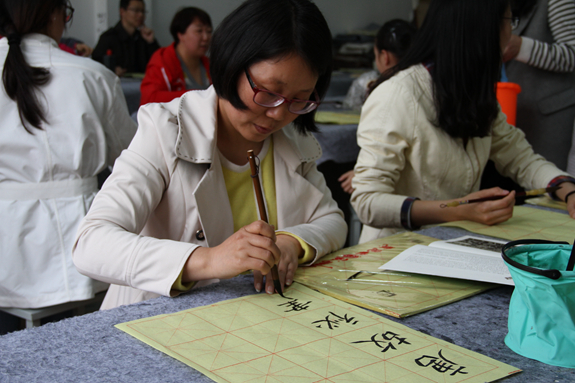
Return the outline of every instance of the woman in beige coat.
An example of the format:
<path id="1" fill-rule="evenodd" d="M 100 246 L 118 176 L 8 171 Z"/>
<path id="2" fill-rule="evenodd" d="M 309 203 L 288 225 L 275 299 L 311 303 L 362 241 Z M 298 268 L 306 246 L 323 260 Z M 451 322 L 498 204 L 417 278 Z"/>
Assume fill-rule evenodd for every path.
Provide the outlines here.
<path id="1" fill-rule="evenodd" d="M 214 86 L 204 91 L 193 91 L 167 104 L 151 104 L 139 109 L 139 130 L 130 146 L 117 161 L 113 173 L 99 194 L 79 230 L 73 259 L 80 272 L 112 284 L 103 306 L 109 308 L 161 295 L 172 296 L 191 288 L 254 269 L 255 290 L 275 291 L 270 278 L 263 279 L 273 265 L 278 264 L 282 286 L 290 284 L 298 264 L 310 264 L 320 257 L 342 246 L 346 235 L 345 223 L 314 162 L 321 154 L 319 145 L 308 132 L 313 131 L 313 112 L 328 88 L 331 68 L 331 35 L 324 19 L 317 7 L 307 0 L 248 0 L 226 18 L 214 34 L 211 59 Z M 255 150 L 261 161 L 260 168 L 266 202 L 271 225 L 258 221 L 247 163 L 247 150 Z"/>
<path id="2" fill-rule="evenodd" d="M 508 0 L 487 0 L 479 2 L 460 0 L 433 0 L 424 23 L 409 52 L 395 67 L 383 73 L 364 105 L 358 130 L 358 143 L 361 148 L 352 184 L 355 189 L 351 202 L 364 226 L 360 243 L 381 237 L 403 229 L 411 230 L 422 225 L 459 220 L 468 220 L 494 225 L 512 217 L 515 193 L 496 188 L 478 191 L 482 172 L 488 159 L 492 159 L 500 172 L 528 188 L 540 188 L 562 184 L 553 196 L 568 203 L 569 214 L 575 218 L 574 180 L 533 151 L 520 130 L 506 123 L 495 96 L 495 85 L 501 72 L 501 52 L 511 34 L 511 12 Z M 440 207 L 450 201 L 482 197 L 502 197 L 497 200 L 445 208 Z"/>

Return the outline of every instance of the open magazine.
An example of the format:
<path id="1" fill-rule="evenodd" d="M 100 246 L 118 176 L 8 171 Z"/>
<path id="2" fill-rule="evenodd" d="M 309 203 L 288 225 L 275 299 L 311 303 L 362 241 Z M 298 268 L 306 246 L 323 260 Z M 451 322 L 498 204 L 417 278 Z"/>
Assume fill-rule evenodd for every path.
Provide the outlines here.
<path id="1" fill-rule="evenodd" d="M 491 239 L 487 239 L 471 236 L 465 236 L 449 240 L 432 242 L 429 246 L 415 245 L 404 251 L 378 269 L 381 269 L 453 278 L 464 279 L 510 285 L 514 285 L 512 278 L 501 256 L 501 247 L 508 242 Z"/>

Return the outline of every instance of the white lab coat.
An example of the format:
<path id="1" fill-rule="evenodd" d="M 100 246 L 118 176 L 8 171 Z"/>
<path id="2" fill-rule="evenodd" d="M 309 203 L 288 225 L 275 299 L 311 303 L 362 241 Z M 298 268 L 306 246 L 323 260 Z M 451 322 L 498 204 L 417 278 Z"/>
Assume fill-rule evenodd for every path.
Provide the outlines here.
<path id="1" fill-rule="evenodd" d="M 78 57 L 62 51 L 54 40 L 42 34 L 30 34 L 23 38 L 21 45 L 26 61 L 33 66 L 47 68 L 50 72 L 50 80 L 37 94 L 47 118 L 43 131 L 31 128 L 33 135 L 26 132 L 20 120 L 16 103 L 9 99 L 2 84 L 0 93 L 0 307 L 38 308 L 71 301 L 88 299 L 108 287 L 105 283 L 95 281 L 80 274 L 73 265 L 71 251 L 76 230 L 97 192 L 96 175 L 112 163 L 128 145 L 136 129 L 136 125 L 130 117 L 118 78 L 103 66 L 87 58 Z M 6 37 L 0 40 L 0 70 L 2 70 L 9 48 Z"/>
<path id="2" fill-rule="evenodd" d="M 217 97 L 214 88 L 203 91 L 191 91 L 167 104 L 150 103 L 140 108 L 138 115 L 139 128 L 134 140 L 118 160 L 113 173 L 105 184 L 79 229 L 77 243 L 74 249 L 74 262 L 82 273 L 112 284 L 101 308 L 106 309 L 163 295 L 172 296 L 178 293 L 172 286 L 190 255 L 198 246 L 213 247 L 225 241 L 234 231 L 232 214 L 216 145 Z M 302 136 L 290 125 L 273 134 L 274 146 L 274 164 L 278 229 L 295 234 L 316 249 L 316 257 L 312 263 L 322 256 L 340 248 L 345 241 L 347 228 L 341 212 L 334 201 L 322 175 L 317 169 L 315 160 L 321 156 L 321 147 L 312 135 Z M 206 279 L 195 286 L 201 286 L 215 281 Z"/>

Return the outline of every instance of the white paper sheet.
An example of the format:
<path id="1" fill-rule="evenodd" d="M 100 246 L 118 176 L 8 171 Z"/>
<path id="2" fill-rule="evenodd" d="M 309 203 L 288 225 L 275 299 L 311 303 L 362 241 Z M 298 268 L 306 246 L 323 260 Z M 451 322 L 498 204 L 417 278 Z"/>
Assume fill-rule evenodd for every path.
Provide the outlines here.
<path id="1" fill-rule="evenodd" d="M 468 244 L 476 241 L 486 241 L 477 237 L 466 236 L 452 240 L 434 242 L 428 246 L 416 245 L 404 251 L 378 269 L 381 269 L 446 277 L 479 281 L 510 285 L 514 285 L 513 281 L 507 267 L 501 257 L 500 253 L 454 244 L 460 241 Z M 499 242 L 504 245 L 505 241 L 487 241 L 495 244 L 478 245 L 485 248 L 490 248 Z"/>

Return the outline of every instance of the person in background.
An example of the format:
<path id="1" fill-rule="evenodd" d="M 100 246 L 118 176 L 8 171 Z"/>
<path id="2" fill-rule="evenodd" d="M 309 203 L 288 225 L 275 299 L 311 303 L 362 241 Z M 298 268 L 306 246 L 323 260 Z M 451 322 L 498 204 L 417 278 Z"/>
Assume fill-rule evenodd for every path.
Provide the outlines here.
<path id="1" fill-rule="evenodd" d="M 68 37 L 69 38 L 62 37 L 59 43 L 61 49 L 73 54 L 84 57 L 90 57 L 93 51 L 91 47 L 81 41 L 74 38 Z"/>
<path id="2" fill-rule="evenodd" d="M 517 109 L 516 126 L 523 130 L 534 151 L 553 163 L 562 170 L 566 170 L 575 117 L 575 0 L 512 0 L 513 17 L 518 17 L 516 28 L 503 52 L 503 59 L 506 64 L 506 71 L 509 81 L 520 85 L 522 90 L 517 99 Z"/>
<path id="3" fill-rule="evenodd" d="M 344 109 L 360 110 L 368 95 L 369 84 L 378 78 L 380 74 L 397 64 L 398 60 L 402 58 L 410 46 L 417 29 L 411 24 L 404 20 L 398 19 L 394 19 L 387 22 L 380 27 L 375 38 L 373 50 L 374 50 L 376 70 L 369 71 L 364 73 L 354 80 L 343 102 Z"/>
<path id="4" fill-rule="evenodd" d="M 205 89 L 210 86 L 211 82 L 209 71 L 209 61 L 206 55 L 210 45 L 212 32 L 212 25 L 210 17 L 205 11 L 194 7 L 188 7 L 182 9 L 175 14 L 170 26 L 170 32 L 173 37 L 174 41 L 170 46 L 161 48 L 154 53 L 146 69 L 146 73 L 141 85 L 141 106 L 150 102 L 167 102 L 192 89 Z"/>
<path id="5" fill-rule="evenodd" d="M 72 54 L 77 55 L 84 57 L 89 57 L 92 53 L 93 49 L 89 46 L 85 44 L 81 41 L 73 38 L 67 38 L 61 37 L 59 44 L 60 49 Z M 4 37 L 1 33 L 0 38 Z"/>
<path id="6" fill-rule="evenodd" d="M 351 203 L 363 225 L 360 243 L 395 233 L 400 229 L 413 230 L 423 225 L 460 220 L 468 220 L 494 226 L 512 217 L 516 193 L 497 188 L 479 190 L 481 175 L 488 159 L 492 159 L 500 172 L 528 188 L 561 187 L 551 196 L 567 203 L 569 214 L 575 219 L 575 179 L 533 151 L 521 130 L 507 123 L 497 101 L 495 87 L 501 75 L 502 53 L 511 35 L 512 16 L 509 0 L 432 0 L 427 16 L 411 48 L 398 64 L 381 75 L 364 105 L 358 129 L 358 144 L 361 148 L 356 165 Z M 451 202 L 493 196 L 500 199 L 450 207 L 441 207 Z"/>
<path id="7" fill-rule="evenodd" d="M 146 12 L 144 0 L 120 0 L 120 21 L 113 27 L 102 34 L 92 54 L 92 58 L 103 64 L 105 55 L 113 55 L 115 64 L 115 68 L 111 68 L 118 76 L 122 76 L 126 73 L 144 73 L 148 62 L 155 51 L 160 48 L 155 38 L 153 30 L 144 25 Z"/>
<path id="8" fill-rule="evenodd" d="M 78 231 L 73 260 L 81 273 L 112 284 L 101 308 L 106 309 L 159 296 L 173 296 L 185 291 L 253 270 L 255 291 L 275 292 L 269 270 L 277 264 L 282 288 L 291 284 L 298 266 L 312 264 L 324 255 L 341 248 L 346 238 L 346 224 L 314 162 L 322 154 L 319 145 L 310 132 L 315 131 L 314 112 L 329 86 L 333 63 L 331 34 L 326 21 L 316 5 L 308 0 L 248 0 L 227 16 L 215 31 L 211 48 L 210 63 L 213 85 L 206 90 L 190 91 L 168 103 L 150 103 L 141 107 L 138 113 L 138 131 L 130 146 L 116 162 L 114 171 L 100 192 Z M 270 223 L 259 221 L 247 150 L 253 150 L 260 160 L 259 168 Z"/>
<path id="9" fill-rule="evenodd" d="M 88 299 L 107 288 L 107 284 L 93 280 L 80 274 L 72 263 L 72 247 L 75 233 L 97 192 L 97 174 L 112 164 L 129 143 L 136 130 L 136 125 L 129 116 L 118 78 L 106 68 L 90 59 L 68 54 L 60 49 L 58 45 L 66 25 L 72 18 L 72 8 L 69 2 L 62 0 L 1 0 L 0 5 L 0 32 L 6 36 L 0 40 L 0 63 L 2 74 L 2 91 L 0 97 L 0 217 L 0 307 L 35 308 Z"/>
<path id="10" fill-rule="evenodd" d="M 348 109 L 359 110 L 365 101 L 368 94 L 369 84 L 376 80 L 380 74 L 397 64 L 399 59 L 404 56 L 411 44 L 416 32 L 416 28 L 406 21 L 399 19 L 395 19 L 385 23 L 378 31 L 376 37 L 374 46 L 375 62 L 377 70 L 367 72 L 358 77 L 352 84 L 343 103 L 344 108 Z M 342 188 L 346 193 L 350 194 L 353 192 L 352 181 L 355 171 L 351 170 L 346 172 L 338 178 Z"/>

